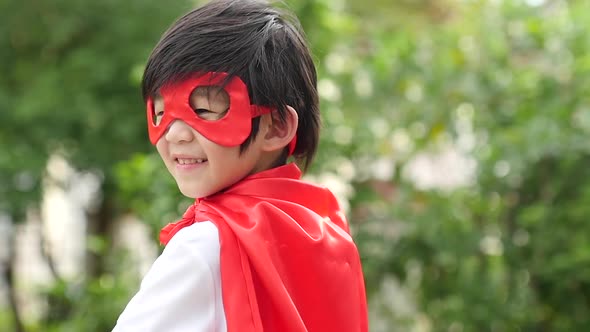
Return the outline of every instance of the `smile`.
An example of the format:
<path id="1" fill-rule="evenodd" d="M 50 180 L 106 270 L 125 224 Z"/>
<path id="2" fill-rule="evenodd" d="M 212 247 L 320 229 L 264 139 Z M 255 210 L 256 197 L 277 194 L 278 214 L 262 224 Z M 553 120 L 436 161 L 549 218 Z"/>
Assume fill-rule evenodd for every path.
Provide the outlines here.
<path id="1" fill-rule="evenodd" d="M 176 162 L 181 165 L 199 164 L 207 161 L 207 159 L 199 158 L 176 158 Z"/>

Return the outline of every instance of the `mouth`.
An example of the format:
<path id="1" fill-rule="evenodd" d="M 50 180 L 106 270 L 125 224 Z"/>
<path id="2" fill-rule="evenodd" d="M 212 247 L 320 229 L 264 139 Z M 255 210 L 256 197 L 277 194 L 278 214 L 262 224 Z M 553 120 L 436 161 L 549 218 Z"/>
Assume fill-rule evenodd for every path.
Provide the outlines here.
<path id="1" fill-rule="evenodd" d="M 207 162 L 207 159 L 203 158 L 175 158 L 175 162 L 180 165 L 188 165 L 201 164 Z"/>

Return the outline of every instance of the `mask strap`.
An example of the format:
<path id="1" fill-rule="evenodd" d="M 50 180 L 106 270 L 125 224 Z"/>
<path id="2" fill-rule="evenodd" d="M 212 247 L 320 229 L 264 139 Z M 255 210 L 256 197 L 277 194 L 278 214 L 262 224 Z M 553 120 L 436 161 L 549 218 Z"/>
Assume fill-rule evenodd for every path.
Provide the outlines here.
<path id="1" fill-rule="evenodd" d="M 253 118 L 266 114 L 270 113 L 272 110 L 271 108 L 264 106 L 255 105 L 251 105 L 251 117 Z"/>

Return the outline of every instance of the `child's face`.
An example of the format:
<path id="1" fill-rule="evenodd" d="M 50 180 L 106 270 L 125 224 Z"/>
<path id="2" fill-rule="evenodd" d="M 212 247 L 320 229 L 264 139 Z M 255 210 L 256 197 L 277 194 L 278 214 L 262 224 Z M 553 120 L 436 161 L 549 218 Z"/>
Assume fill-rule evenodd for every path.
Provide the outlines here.
<path id="1" fill-rule="evenodd" d="M 261 170 L 262 151 L 258 139 L 254 140 L 244 152 L 240 153 L 240 146 L 223 146 L 207 138 L 183 119 L 173 119 L 166 130 L 156 143 L 156 147 L 167 168 L 175 179 L 180 190 L 185 196 L 196 198 L 208 196 L 224 189 L 250 174 Z M 229 107 L 230 97 L 226 91 L 216 86 L 203 86 L 195 88 L 190 95 L 189 103 L 196 116 L 213 124 L 226 116 Z M 153 100 L 154 114 L 154 123 L 158 125 L 165 113 L 163 97 L 159 96 Z M 229 131 L 226 135 L 232 135 Z"/>

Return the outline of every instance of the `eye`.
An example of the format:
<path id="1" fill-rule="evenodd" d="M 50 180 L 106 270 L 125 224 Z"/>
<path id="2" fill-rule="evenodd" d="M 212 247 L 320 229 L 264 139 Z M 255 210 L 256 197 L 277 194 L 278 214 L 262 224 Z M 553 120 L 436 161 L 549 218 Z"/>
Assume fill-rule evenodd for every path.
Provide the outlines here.
<path id="1" fill-rule="evenodd" d="M 204 108 L 196 108 L 194 111 L 197 116 L 202 119 L 207 120 L 215 120 L 219 119 L 219 114 Z"/>
<path id="2" fill-rule="evenodd" d="M 201 119 L 210 121 L 214 121 L 220 119 L 226 113 L 219 113 L 203 108 L 198 108 L 194 110 L 195 114 Z"/>
<path id="3" fill-rule="evenodd" d="M 201 119 L 209 121 L 214 121 L 223 118 L 229 108 L 229 96 L 223 88 L 218 86 L 198 86 L 192 91 L 190 98 L 190 104 L 196 115 Z"/>
<path id="4" fill-rule="evenodd" d="M 162 118 L 164 115 L 164 111 L 160 111 L 155 114 L 156 115 L 155 120 L 157 125 L 158 124 L 160 123 Z"/>
<path id="5" fill-rule="evenodd" d="M 164 115 L 164 103 L 161 97 L 157 96 L 159 97 L 154 98 L 152 106 L 152 113 L 153 123 L 155 126 L 159 125 Z"/>
<path id="6" fill-rule="evenodd" d="M 209 113 L 214 113 L 210 111 L 210 110 L 202 108 L 198 108 L 193 111 L 198 115 Z"/>

